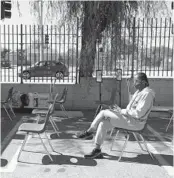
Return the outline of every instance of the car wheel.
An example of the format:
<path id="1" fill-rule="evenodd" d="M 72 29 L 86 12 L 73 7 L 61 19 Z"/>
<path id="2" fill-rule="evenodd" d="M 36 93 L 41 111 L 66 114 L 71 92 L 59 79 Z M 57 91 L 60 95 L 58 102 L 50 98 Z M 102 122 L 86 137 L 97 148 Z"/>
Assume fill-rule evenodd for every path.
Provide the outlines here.
<path id="1" fill-rule="evenodd" d="M 62 72 L 59 71 L 58 73 L 57 71 L 55 77 L 58 79 L 63 79 L 64 76 Z"/>
<path id="2" fill-rule="evenodd" d="M 23 73 L 23 79 L 30 79 L 30 73 L 26 71 L 24 72 Z"/>

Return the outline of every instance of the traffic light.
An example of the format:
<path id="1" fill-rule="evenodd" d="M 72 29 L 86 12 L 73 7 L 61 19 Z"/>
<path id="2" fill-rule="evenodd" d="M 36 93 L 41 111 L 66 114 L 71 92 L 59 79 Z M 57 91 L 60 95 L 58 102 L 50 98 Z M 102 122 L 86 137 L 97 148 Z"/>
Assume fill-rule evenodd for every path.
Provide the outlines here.
<path id="1" fill-rule="evenodd" d="M 46 34 L 45 37 L 45 44 L 49 44 L 49 35 Z"/>
<path id="2" fill-rule="evenodd" d="M 1 1 L 1 19 L 7 18 L 11 18 L 11 7 L 12 9 L 11 1 Z"/>

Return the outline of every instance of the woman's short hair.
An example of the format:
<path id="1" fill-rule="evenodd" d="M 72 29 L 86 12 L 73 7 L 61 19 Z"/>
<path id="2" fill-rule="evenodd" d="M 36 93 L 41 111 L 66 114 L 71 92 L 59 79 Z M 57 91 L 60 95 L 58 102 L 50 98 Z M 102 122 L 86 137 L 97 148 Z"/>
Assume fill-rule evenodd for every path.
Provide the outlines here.
<path id="1" fill-rule="evenodd" d="M 140 80 L 145 82 L 146 86 L 149 86 L 149 84 L 147 76 L 145 73 L 137 73 L 137 76 Z"/>

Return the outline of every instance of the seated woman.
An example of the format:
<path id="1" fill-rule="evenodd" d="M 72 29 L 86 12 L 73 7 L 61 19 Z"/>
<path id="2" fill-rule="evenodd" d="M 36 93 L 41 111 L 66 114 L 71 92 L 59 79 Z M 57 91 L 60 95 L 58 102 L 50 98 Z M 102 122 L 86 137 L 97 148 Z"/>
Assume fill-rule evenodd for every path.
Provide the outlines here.
<path id="1" fill-rule="evenodd" d="M 148 115 L 150 112 L 152 108 L 155 95 L 154 91 L 153 90 L 149 88 L 149 83 L 147 77 L 145 73 L 139 73 L 135 76 L 134 81 L 134 85 L 136 89 L 136 91 L 133 96 L 126 108 L 127 109 L 121 109 L 118 107 L 102 110 L 98 113 L 88 129 L 77 136 L 79 138 L 87 138 L 91 136 L 94 132 L 96 132 L 95 139 L 95 147 L 91 153 L 84 156 L 86 158 L 96 158 L 101 156 L 102 155 L 101 150 L 101 145 L 102 145 L 108 130 L 110 130 L 115 127 L 126 129 L 137 130 L 143 129 L 147 119 Z"/>

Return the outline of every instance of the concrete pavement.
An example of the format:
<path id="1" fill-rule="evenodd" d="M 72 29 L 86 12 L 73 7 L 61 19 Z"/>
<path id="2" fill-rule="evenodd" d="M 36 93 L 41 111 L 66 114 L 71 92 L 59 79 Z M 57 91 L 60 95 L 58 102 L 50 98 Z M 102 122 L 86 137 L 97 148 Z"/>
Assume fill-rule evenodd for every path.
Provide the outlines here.
<path id="1" fill-rule="evenodd" d="M 90 152 L 93 148 L 93 140 L 80 140 L 75 138 L 74 134 L 87 128 L 90 124 L 93 118 L 94 111 L 84 112 L 76 117 L 74 116 L 68 120 L 61 117 L 56 119 L 56 122 L 60 131 L 60 137 L 52 133 L 52 127 L 49 125 L 48 135 L 55 150 L 62 154 L 51 153 L 54 161 L 50 163 L 48 156 L 42 153 L 22 152 L 20 159 L 22 162 L 17 162 L 17 155 L 24 139 L 24 133 L 18 132 L 12 136 L 10 142 L 6 147 L 1 156 L 1 178 L 33 178 L 48 177 L 55 178 L 59 177 L 66 178 L 83 178 L 81 177 L 90 178 L 129 178 L 169 178 L 174 175 L 173 172 L 173 147 L 172 143 L 173 137 L 173 131 L 171 127 L 167 133 L 163 132 L 163 127 L 165 131 L 165 126 L 168 122 L 168 120 L 163 120 L 160 122 L 155 117 L 150 119 L 149 126 L 163 136 L 163 142 L 154 134 L 150 130 L 145 130 L 145 137 L 148 142 L 149 148 L 154 155 L 156 159 L 152 160 L 148 154 L 140 149 L 134 138 L 130 138 L 125 152 L 121 161 L 117 161 L 121 149 L 123 145 L 124 134 L 119 135 L 119 140 L 114 143 L 113 151 L 110 151 L 111 140 L 108 133 L 108 135 L 102 149 L 104 155 L 104 159 L 83 159 L 83 154 Z M 36 152 L 43 152 L 44 150 L 39 139 L 37 138 L 30 138 L 25 149 Z M 47 146 L 51 152 L 51 149 L 47 143 Z M 25 115 L 27 114 L 23 114 L 22 119 Z M 26 122 L 26 119 L 22 120 Z M 21 163 L 26 162 L 28 163 Z"/>

